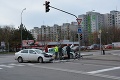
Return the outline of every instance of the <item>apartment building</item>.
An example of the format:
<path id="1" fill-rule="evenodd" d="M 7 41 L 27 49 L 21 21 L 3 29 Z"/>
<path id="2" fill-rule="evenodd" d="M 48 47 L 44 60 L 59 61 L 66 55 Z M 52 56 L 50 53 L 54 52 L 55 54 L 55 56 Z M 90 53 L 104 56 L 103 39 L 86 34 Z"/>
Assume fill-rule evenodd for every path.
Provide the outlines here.
<path id="1" fill-rule="evenodd" d="M 104 20 L 105 24 L 104 22 L 105 27 L 110 27 L 114 26 L 114 22 L 113 24 L 114 18 L 113 20 L 112 14 L 108 13 L 106 14 L 104 14 Z"/>
<path id="2" fill-rule="evenodd" d="M 88 42 L 92 42 L 91 43 L 97 40 L 93 40 L 89 38 L 91 38 L 95 39 L 95 37 L 98 38 L 98 35 L 97 34 L 93 36 L 92 33 L 96 33 L 100 31 L 99 30 L 103 27 L 107 27 L 118 26 L 120 27 L 120 12 L 118 11 L 112 10 L 114 11 L 110 11 L 110 13 L 105 14 L 101 14 L 97 12 L 93 12 L 93 11 L 86 12 L 86 14 L 78 15 L 78 18 L 82 19 L 82 21 L 80 25 L 82 29 L 83 39 L 82 38 L 82 43 L 84 43 L 84 45 L 88 44 Z M 64 23 L 60 26 L 56 24 L 55 24 L 52 26 L 47 26 L 43 25 L 39 28 L 37 27 L 33 27 L 35 28 L 31 30 L 32 33 L 35 39 L 39 41 L 58 41 L 63 40 L 78 41 L 78 35 L 77 31 L 78 27 L 78 23 L 76 22 L 73 22 L 69 23 Z M 92 41 L 89 41 L 90 40 Z"/>
<path id="3" fill-rule="evenodd" d="M 120 27 L 120 11 L 112 10 L 114 11 L 110 11 L 110 15 L 111 13 L 113 17 L 113 23 L 116 27 Z"/>
<path id="4" fill-rule="evenodd" d="M 30 30 L 30 31 L 33 36 L 36 41 L 39 33 L 40 32 L 38 27 L 33 27 L 35 28 Z"/>

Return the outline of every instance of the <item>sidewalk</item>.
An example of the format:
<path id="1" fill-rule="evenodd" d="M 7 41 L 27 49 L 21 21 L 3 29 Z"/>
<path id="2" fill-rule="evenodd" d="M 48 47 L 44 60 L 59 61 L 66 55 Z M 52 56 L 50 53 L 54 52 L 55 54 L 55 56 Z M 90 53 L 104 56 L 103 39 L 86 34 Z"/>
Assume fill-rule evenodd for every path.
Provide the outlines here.
<path id="1" fill-rule="evenodd" d="M 116 55 L 112 55 L 108 54 L 110 55 L 97 55 L 87 56 L 83 56 L 83 60 L 84 59 L 97 60 L 101 60 L 114 61 L 120 61 L 120 56 Z"/>

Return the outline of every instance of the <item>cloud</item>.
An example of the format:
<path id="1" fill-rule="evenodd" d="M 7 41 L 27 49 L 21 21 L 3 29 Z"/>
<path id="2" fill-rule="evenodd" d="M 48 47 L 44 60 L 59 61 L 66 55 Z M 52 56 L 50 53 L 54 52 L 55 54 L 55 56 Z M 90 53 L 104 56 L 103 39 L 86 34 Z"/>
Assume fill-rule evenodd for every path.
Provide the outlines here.
<path id="1" fill-rule="evenodd" d="M 51 25 L 57 24 L 62 25 L 62 23 L 67 22 L 76 21 L 75 17 L 59 11 L 54 9 L 50 8 L 50 10 L 47 14 L 45 11 L 45 6 L 42 5 L 45 3 L 45 0 L 0 0 L 0 25 L 7 25 L 11 24 L 15 25 L 16 28 L 20 25 L 21 21 L 21 12 L 25 7 L 26 9 L 23 13 L 22 18 L 23 23 L 28 29 L 32 29 L 34 27 L 40 27 L 42 25 L 48 25 L 53 26 Z M 120 4 L 119 6 L 120 0 L 62 0 L 64 1 L 58 0 L 48 0 L 50 1 L 50 5 L 55 7 L 69 12 L 76 15 L 77 16 L 82 14 L 86 14 L 87 11 L 91 11 L 94 10 L 103 14 L 108 13 L 112 10 L 115 10 L 117 5 L 117 10 L 120 10 Z"/>

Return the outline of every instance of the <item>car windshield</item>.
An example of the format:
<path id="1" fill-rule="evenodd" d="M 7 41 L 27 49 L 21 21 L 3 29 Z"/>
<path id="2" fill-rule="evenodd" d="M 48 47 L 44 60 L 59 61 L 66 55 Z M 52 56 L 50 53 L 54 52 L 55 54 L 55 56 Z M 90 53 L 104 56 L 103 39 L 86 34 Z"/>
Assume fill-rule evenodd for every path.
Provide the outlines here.
<path id="1" fill-rule="evenodd" d="M 43 51 L 38 49 L 34 50 L 39 54 L 43 53 Z"/>
<path id="2" fill-rule="evenodd" d="M 52 48 L 47 51 L 53 53 L 55 52 L 53 48 Z"/>

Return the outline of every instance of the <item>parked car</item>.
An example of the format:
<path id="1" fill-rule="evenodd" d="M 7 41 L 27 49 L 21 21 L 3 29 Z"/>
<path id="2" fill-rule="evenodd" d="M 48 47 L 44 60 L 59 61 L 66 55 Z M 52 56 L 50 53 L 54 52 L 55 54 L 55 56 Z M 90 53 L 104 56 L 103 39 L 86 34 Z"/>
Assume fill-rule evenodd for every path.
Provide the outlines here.
<path id="1" fill-rule="evenodd" d="M 113 48 L 113 44 L 107 44 L 109 45 L 105 45 L 105 49 L 112 49 Z"/>
<path id="2" fill-rule="evenodd" d="M 81 46 L 81 50 L 86 50 L 88 48 L 85 46 Z"/>
<path id="3" fill-rule="evenodd" d="M 53 59 L 52 55 L 50 55 L 47 53 L 46 53 L 39 49 L 24 49 L 20 51 L 15 53 L 15 60 L 16 60 L 20 63 L 24 62 L 25 61 L 36 61 L 41 63 L 44 62 L 51 62 Z"/>
<path id="4" fill-rule="evenodd" d="M 88 50 L 96 50 L 100 49 L 100 45 L 98 44 L 92 44 L 92 45 L 87 47 Z"/>

